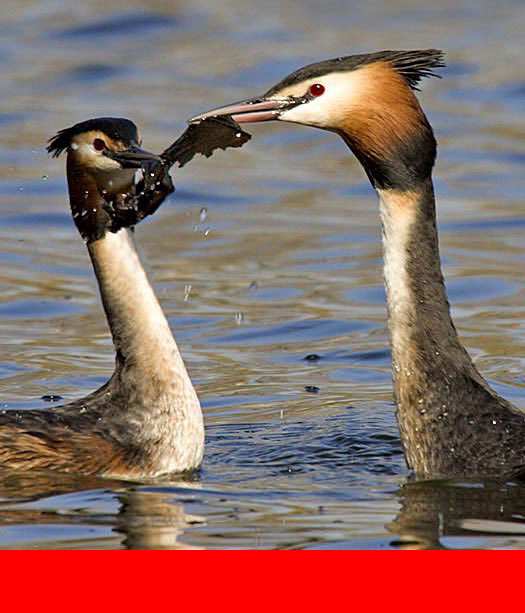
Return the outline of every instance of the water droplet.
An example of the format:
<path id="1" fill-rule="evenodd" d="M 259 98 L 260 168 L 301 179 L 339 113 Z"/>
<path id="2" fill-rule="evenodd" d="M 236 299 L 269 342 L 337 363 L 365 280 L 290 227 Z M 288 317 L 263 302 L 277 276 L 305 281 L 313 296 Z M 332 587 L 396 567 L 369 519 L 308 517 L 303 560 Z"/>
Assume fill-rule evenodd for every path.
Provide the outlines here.
<path id="1" fill-rule="evenodd" d="M 70 148 L 73 150 L 78 150 L 79 146 L 77 143 L 71 143 Z"/>

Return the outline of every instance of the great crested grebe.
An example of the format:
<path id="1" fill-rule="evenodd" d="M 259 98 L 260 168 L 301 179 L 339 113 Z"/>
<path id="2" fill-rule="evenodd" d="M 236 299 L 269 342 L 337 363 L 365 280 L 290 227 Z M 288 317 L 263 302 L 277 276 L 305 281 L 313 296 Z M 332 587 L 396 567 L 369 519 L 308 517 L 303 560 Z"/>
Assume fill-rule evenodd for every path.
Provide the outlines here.
<path id="1" fill-rule="evenodd" d="M 49 142 L 48 151 L 56 156 L 67 149 L 67 174 L 71 209 L 75 223 L 85 241 L 94 269 L 116 352 L 116 363 L 113 375 L 105 385 L 85 398 L 49 411 L 33 410 L 0 412 L 0 467 L 17 470 L 50 470 L 128 479 L 137 479 L 190 470 L 200 466 L 204 447 L 203 418 L 199 401 L 165 317 L 139 260 L 130 231 L 121 225 L 119 216 L 126 214 L 127 193 L 136 183 L 136 169 L 142 165 L 162 165 L 160 157 L 139 148 L 140 137 L 134 122 L 119 118 L 100 118 L 83 122 L 60 132 Z M 159 181 L 151 187 L 142 204 L 155 195 L 157 207 L 164 194 L 154 190 Z M 170 183 L 165 191 L 173 191 Z"/>
<path id="2" fill-rule="evenodd" d="M 452 320 L 440 265 L 433 185 L 431 176 L 436 154 L 436 144 L 432 129 L 413 92 L 423 77 L 435 76 L 434 69 L 444 66 L 442 51 L 431 50 L 389 51 L 338 58 L 306 66 L 288 76 L 261 96 L 204 113 L 193 120 L 228 114 L 238 123 L 277 120 L 307 125 L 338 133 L 357 157 L 379 197 L 384 253 L 384 271 L 392 352 L 394 388 L 399 426 L 407 464 L 419 477 L 484 476 L 503 478 L 523 477 L 525 473 L 525 415 L 493 391 L 477 370 L 459 340 Z"/>

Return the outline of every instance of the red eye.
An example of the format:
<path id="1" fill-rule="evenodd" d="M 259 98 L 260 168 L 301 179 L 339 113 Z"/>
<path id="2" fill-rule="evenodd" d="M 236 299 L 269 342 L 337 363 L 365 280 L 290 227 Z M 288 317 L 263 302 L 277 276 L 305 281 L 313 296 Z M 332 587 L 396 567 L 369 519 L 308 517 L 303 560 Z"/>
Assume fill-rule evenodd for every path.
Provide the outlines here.
<path id="1" fill-rule="evenodd" d="M 309 91 L 310 94 L 315 97 L 321 96 L 325 91 L 325 87 L 321 84 L 317 83 L 310 86 Z"/>
<path id="2" fill-rule="evenodd" d="M 98 151 L 103 151 L 105 148 L 106 150 L 106 143 L 101 139 L 100 138 L 96 138 L 95 140 L 94 138 L 93 145 L 94 149 Z"/>

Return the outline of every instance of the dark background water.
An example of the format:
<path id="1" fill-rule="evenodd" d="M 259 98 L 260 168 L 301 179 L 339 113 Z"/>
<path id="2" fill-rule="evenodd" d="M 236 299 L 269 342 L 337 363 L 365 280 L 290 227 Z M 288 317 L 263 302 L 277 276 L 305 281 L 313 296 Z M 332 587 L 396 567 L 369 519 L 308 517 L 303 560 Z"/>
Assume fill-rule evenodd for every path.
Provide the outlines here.
<path id="1" fill-rule="evenodd" d="M 212 160 L 198 159 L 174 175 L 179 191 L 137 234 L 156 286 L 203 403 L 207 428 L 206 456 L 200 476 L 191 481 L 132 484 L 57 476 L 0 474 L 0 547 L 55 547 L 78 548 L 151 547 L 265 548 L 522 547 L 525 543 L 525 491 L 516 485 L 448 482 L 410 483 L 400 450 L 392 400 L 377 204 L 361 169 L 335 135 L 283 125 L 253 127 L 254 140 L 241 151 L 216 154 Z M 443 261 L 457 326 L 476 363 L 498 391 L 525 409 L 525 189 L 525 65 L 523 59 L 525 7 L 522 2 L 457 1 L 285 2 L 131 2 L 87 0 L 81 2 L 4 0 L 0 20 L 0 206 L 0 408 L 50 407 L 41 397 L 55 393 L 70 401 L 98 387 L 112 371 L 113 354 L 86 252 L 70 220 L 62 160 L 48 160 L 43 143 L 58 129 L 95 115 L 125 115 L 140 124 L 147 148 L 160 151 L 183 130 L 185 119 L 203 109 L 262 91 L 301 64 L 339 55 L 389 48 L 440 47 L 448 53 L 444 80 L 424 83 L 421 98 L 440 143 L 436 180 Z"/>

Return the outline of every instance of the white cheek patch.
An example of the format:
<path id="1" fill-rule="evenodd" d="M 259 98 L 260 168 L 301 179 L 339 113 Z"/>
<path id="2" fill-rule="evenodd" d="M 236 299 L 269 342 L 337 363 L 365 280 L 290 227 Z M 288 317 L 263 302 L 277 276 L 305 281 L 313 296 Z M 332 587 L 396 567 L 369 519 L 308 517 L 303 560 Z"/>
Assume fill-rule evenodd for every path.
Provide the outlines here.
<path id="1" fill-rule="evenodd" d="M 121 168 L 120 164 L 116 161 L 106 156 L 98 153 L 94 159 L 94 163 L 95 167 L 101 170 L 105 170 L 109 171 L 120 170 Z"/>
<path id="2" fill-rule="evenodd" d="M 88 167 L 103 171 L 113 171 L 121 168 L 118 162 L 109 158 L 96 150 L 90 142 L 72 142 L 70 146 L 71 150 L 75 152 L 75 156 L 80 163 Z"/>
<path id="3" fill-rule="evenodd" d="M 364 71 L 357 70 L 350 73 L 333 73 L 304 82 L 300 86 L 300 90 L 294 87 L 293 91 L 285 90 L 285 95 L 304 96 L 311 85 L 318 83 L 324 86 L 325 90 L 323 94 L 280 114 L 280 120 L 323 128 L 330 129 L 337 127 L 349 109 L 360 101 L 363 105 L 363 98 L 366 93 L 367 81 Z"/>
<path id="4" fill-rule="evenodd" d="M 301 104 L 291 109 L 280 114 L 279 119 L 283 121 L 302 124 L 317 127 L 326 127 L 328 122 L 329 114 L 329 109 L 327 103 L 323 104 L 321 100 L 322 96 L 321 97 L 313 99 L 306 103 Z"/>

